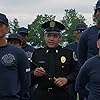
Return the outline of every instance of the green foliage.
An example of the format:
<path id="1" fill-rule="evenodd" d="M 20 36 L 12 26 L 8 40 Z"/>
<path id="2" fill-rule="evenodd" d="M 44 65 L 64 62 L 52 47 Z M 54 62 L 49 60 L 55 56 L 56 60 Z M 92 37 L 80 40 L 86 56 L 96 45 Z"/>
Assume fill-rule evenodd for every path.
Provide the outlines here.
<path id="1" fill-rule="evenodd" d="M 65 14 L 61 21 L 65 26 L 65 31 L 63 32 L 62 41 L 61 39 L 61 44 L 63 44 L 65 42 L 71 42 L 75 40 L 75 38 L 73 34 L 74 30 L 74 26 L 75 27 L 77 23 L 82 22 L 86 21 L 85 20 L 84 16 L 81 16 L 83 15 L 77 13 L 75 10 L 76 9 L 67 9 L 66 11 L 65 9 Z M 28 41 L 33 45 L 41 46 L 42 45 L 43 47 L 44 43 L 43 37 L 44 33 L 44 32 L 42 28 L 41 29 L 41 24 L 42 24 L 47 21 L 54 20 L 55 20 L 55 18 L 56 16 L 46 14 L 44 15 L 37 15 L 35 21 L 34 19 L 32 23 L 28 25 L 29 34 Z M 19 28 L 19 23 L 17 19 L 15 17 L 13 21 L 10 21 L 10 33 L 16 33 L 18 28 Z"/>
<path id="2" fill-rule="evenodd" d="M 63 34 L 62 41 L 63 42 L 67 42 L 65 41 L 70 42 L 71 42 L 75 40 L 75 38 L 73 34 L 74 30 L 75 27 L 77 23 L 82 22 L 86 21 L 85 20 L 84 16 L 82 16 L 82 15 L 77 13 L 75 10 L 76 9 L 67 9 L 66 11 L 65 9 L 65 14 L 63 18 L 62 22 L 65 26 L 65 30 Z"/>
<path id="3" fill-rule="evenodd" d="M 10 29 L 10 33 L 16 33 L 18 28 L 19 28 L 19 23 L 17 19 L 15 17 L 13 21 L 10 21 L 9 25 Z"/>
<path id="4" fill-rule="evenodd" d="M 44 45 L 43 39 L 43 35 L 44 33 L 42 28 L 41 30 L 41 24 L 42 24 L 47 21 L 52 20 L 56 19 L 55 18 L 55 16 L 51 15 L 44 14 L 46 15 L 42 16 L 44 15 L 37 15 L 36 19 L 31 23 L 33 24 L 28 25 L 29 33 L 29 35 L 28 42 L 29 40 L 32 45 L 38 45 L 39 46 Z"/>

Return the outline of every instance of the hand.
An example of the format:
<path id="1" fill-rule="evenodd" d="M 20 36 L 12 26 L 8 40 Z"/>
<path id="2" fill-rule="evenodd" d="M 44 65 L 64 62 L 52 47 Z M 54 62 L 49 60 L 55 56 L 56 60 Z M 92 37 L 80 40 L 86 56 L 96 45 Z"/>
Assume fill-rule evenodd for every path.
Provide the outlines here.
<path id="1" fill-rule="evenodd" d="M 40 77 L 47 74 L 46 73 L 46 72 L 43 67 L 37 67 L 34 71 L 34 75 L 38 77 Z"/>
<path id="2" fill-rule="evenodd" d="M 55 79 L 54 84 L 56 85 L 60 87 L 61 87 L 68 83 L 68 79 L 63 77 L 55 78 L 54 76 L 54 81 Z"/>

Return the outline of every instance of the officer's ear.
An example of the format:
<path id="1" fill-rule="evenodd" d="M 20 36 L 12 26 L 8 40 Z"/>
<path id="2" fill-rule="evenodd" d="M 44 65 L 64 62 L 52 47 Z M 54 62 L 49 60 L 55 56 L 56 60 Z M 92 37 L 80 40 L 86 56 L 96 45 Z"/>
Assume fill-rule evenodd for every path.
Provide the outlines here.
<path id="1" fill-rule="evenodd" d="M 100 39 L 98 39 L 97 42 L 97 48 L 100 48 Z"/>
<path id="2" fill-rule="evenodd" d="M 10 29 L 7 25 L 6 30 L 6 34 L 10 32 Z"/>

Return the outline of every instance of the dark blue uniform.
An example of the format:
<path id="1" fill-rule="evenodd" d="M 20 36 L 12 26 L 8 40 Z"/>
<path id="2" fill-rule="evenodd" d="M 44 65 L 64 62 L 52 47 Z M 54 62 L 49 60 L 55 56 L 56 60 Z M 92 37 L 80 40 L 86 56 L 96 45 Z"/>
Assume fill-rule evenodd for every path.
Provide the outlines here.
<path id="1" fill-rule="evenodd" d="M 78 67 L 79 65 L 79 68 L 84 64 L 86 60 L 98 54 L 98 49 L 96 45 L 97 39 L 98 29 L 99 31 L 100 27 L 99 29 L 97 26 L 93 26 L 87 29 L 87 30 L 83 32 L 80 38 L 79 44 L 78 47 L 78 58 L 79 56 L 78 60 L 79 58 L 78 62 L 79 61 L 78 65 L 79 63 Z M 83 98 L 85 94 L 85 98 L 86 96 L 87 98 L 88 92 L 85 88 L 84 93 L 82 92 L 80 96 L 82 96 L 79 98 Z"/>
<path id="2" fill-rule="evenodd" d="M 30 64 L 30 68 L 31 66 L 31 62 L 30 61 L 33 53 L 35 49 L 33 48 L 34 47 L 28 44 L 27 43 L 25 47 L 22 47 L 22 48 L 25 52 Z M 30 100 L 34 100 L 34 90 L 35 90 L 34 86 L 30 88 Z"/>
<path id="3" fill-rule="evenodd" d="M 100 28 L 97 27 L 97 26 L 93 26 L 87 29 L 87 30 L 83 32 L 80 38 L 78 49 L 79 62 L 80 68 L 84 63 L 85 61 L 91 57 L 95 56 L 96 54 L 97 56 L 98 50 L 97 46 L 96 48 L 97 35 L 98 31 Z"/>
<path id="4" fill-rule="evenodd" d="M 27 58 L 24 51 L 22 49 L 14 47 L 14 46 L 8 44 L 8 45 L 1 47 L 0 48 L 0 100 L 29 100 L 29 94 L 30 78 L 30 70 Z"/>
<path id="5" fill-rule="evenodd" d="M 88 82 L 88 87 L 87 87 L 89 91 L 88 100 L 100 100 L 100 56 L 96 55 L 98 56 L 95 56 L 91 58 L 87 61 L 86 62 L 81 68 L 76 80 L 76 91 L 78 92 L 82 92 L 80 93 L 84 92 L 83 93 L 85 92 L 83 91 L 85 88 Z"/>
<path id="6" fill-rule="evenodd" d="M 65 100 L 69 100 L 69 88 L 68 88 L 71 83 L 75 81 L 75 78 L 77 73 L 76 62 L 73 58 L 73 52 L 71 50 L 64 48 L 63 48 L 60 46 L 56 47 L 58 48 L 48 48 L 48 47 L 37 49 L 33 54 L 32 58 L 33 66 L 33 70 L 38 67 L 41 66 L 46 70 L 47 74 L 45 76 L 41 77 L 37 77 L 32 75 L 33 85 L 34 83 L 34 79 L 35 81 L 38 85 L 38 86 L 35 93 L 35 100 L 62 100 L 60 99 Z M 54 84 L 52 78 L 54 77 L 58 78 L 59 77 L 66 77 L 68 80 L 68 84 L 64 85 L 66 86 L 60 87 L 59 87 L 55 85 Z M 66 88 L 67 85 L 67 90 Z"/>

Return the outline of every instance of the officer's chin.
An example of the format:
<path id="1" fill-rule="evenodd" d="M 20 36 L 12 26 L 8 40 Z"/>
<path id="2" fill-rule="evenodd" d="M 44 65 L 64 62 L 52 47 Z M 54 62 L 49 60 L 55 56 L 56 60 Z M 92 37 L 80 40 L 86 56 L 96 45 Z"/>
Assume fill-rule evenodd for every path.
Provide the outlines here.
<path id="1" fill-rule="evenodd" d="M 56 46 L 52 44 L 49 44 L 48 47 L 51 48 L 55 48 Z"/>

